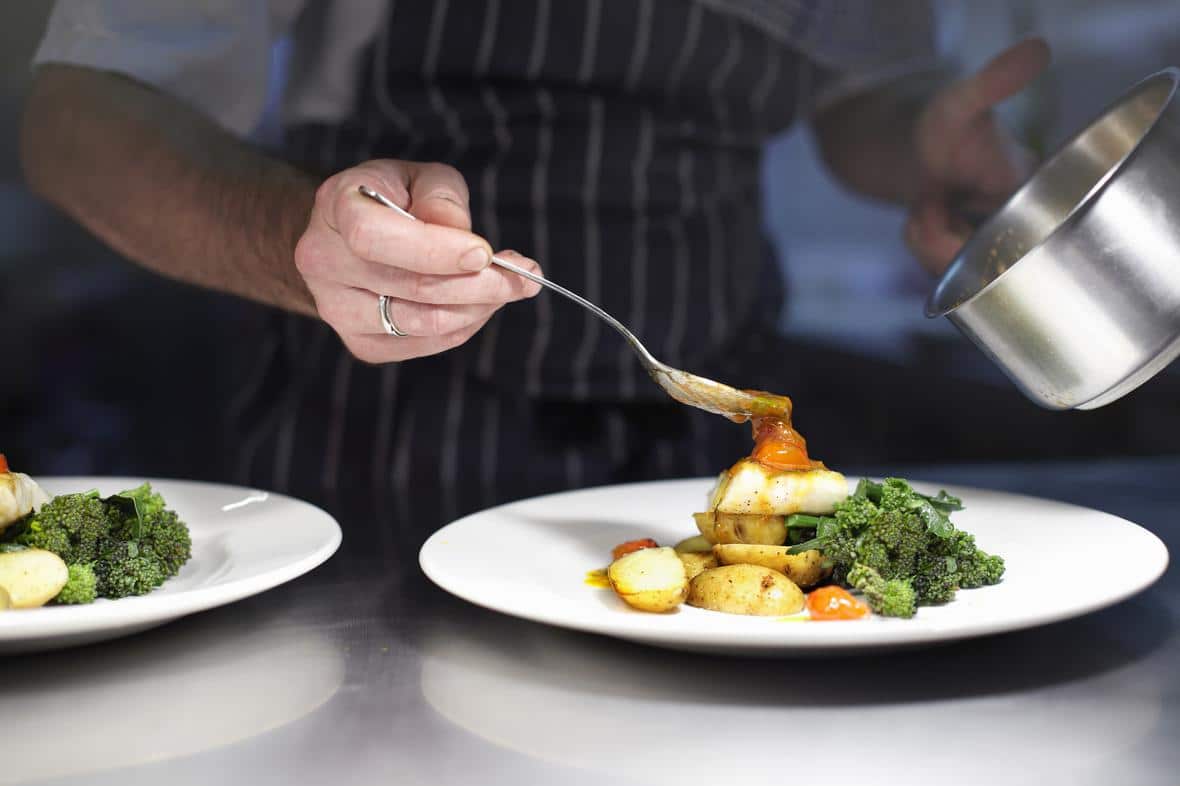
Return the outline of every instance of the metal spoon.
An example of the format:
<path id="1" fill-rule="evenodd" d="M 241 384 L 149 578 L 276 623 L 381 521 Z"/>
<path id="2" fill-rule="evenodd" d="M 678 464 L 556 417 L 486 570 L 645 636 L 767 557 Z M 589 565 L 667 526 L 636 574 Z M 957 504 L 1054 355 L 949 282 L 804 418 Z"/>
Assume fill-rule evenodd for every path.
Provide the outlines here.
<path id="1" fill-rule="evenodd" d="M 791 402 L 789 398 L 759 391 L 740 390 L 704 377 L 671 367 L 657 360 L 630 330 L 598 306 L 575 293 L 543 277 L 493 255 L 492 263 L 559 293 L 589 310 L 619 332 L 638 355 L 642 365 L 656 383 L 676 401 L 713 413 L 740 420 L 757 416 L 777 416 L 789 418 L 791 411 Z M 395 211 L 406 218 L 417 221 L 416 217 L 381 194 L 363 184 L 357 188 L 361 194 Z"/>

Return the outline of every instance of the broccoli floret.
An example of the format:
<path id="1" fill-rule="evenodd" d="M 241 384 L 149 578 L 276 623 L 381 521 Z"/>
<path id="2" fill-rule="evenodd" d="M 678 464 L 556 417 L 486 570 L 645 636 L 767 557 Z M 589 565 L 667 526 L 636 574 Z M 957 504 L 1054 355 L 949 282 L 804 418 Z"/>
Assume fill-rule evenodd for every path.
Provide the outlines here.
<path id="1" fill-rule="evenodd" d="M 887 478 L 881 483 L 879 505 L 882 510 L 907 510 L 916 496 L 915 492 L 907 482 L 898 478 Z"/>
<path id="2" fill-rule="evenodd" d="M 927 552 L 919 556 L 912 582 L 920 604 L 927 605 L 947 603 L 953 599 L 959 586 L 959 577 L 956 558 Z"/>
<path id="3" fill-rule="evenodd" d="M 97 591 L 100 596 L 115 599 L 129 596 L 146 594 L 162 584 L 169 576 L 164 563 L 151 549 L 144 547 L 133 541 L 116 543 L 111 549 L 102 555 L 94 565 L 94 572 L 97 578 Z"/>
<path id="4" fill-rule="evenodd" d="M 977 548 L 973 535 L 957 530 L 944 546 L 946 552 L 955 558 L 957 566 L 959 588 L 973 588 L 998 583 L 1004 571 L 1004 562 L 1002 558 L 985 552 Z"/>
<path id="5" fill-rule="evenodd" d="M 174 576 L 191 557 L 191 538 L 187 526 L 182 522 L 174 511 L 162 509 L 144 519 L 140 545 L 154 553 L 162 564 L 167 575 Z"/>
<path id="6" fill-rule="evenodd" d="M 859 532 L 867 528 L 879 513 L 879 507 L 866 497 L 851 496 L 837 504 L 833 515 L 841 528 L 850 532 Z"/>
<path id="7" fill-rule="evenodd" d="M 981 550 L 977 550 L 975 558 L 967 563 L 966 567 L 960 566 L 960 586 L 964 589 L 996 584 L 1000 581 L 1005 570 L 1005 563 L 1002 557 L 990 554 Z"/>
<path id="8" fill-rule="evenodd" d="M 14 540 L 19 543 L 36 548 L 41 548 L 57 554 L 68 564 L 91 562 L 95 560 L 104 541 L 110 536 L 113 520 L 107 508 L 94 492 L 83 494 L 68 494 L 55 497 L 29 518 L 26 526 Z"/>
<path id="9" fill-rule="evenodd" d="M 92 563 L 76 563 L 68 565 L 68 578 L 66 583 L 53 601 L 60 604 L 86 604 L 91 603 L 97 598 L 97 579 Z"/>
<path id="10" fill-rule="evenodd" d="M 902 579 L 884 579 L 879 572 L 870 567 L 858 563 L 852 567 L 847 576 L 848 583 L 863 594 L 870 607 L 875 613 L 885 616 L 908 618 L 914 615 L 916 608 L 916 593 L 909 581 Z"/>
<path id="11" fill-rule="evenodd" d="M 918 555 L 927 547 L 930 536 L 924 523 L 914 514 L 897 510 L 882 510 L 862 535 L 856 561 L 873 568 L 886 579 L 905 578 L 913 575 Z"/>

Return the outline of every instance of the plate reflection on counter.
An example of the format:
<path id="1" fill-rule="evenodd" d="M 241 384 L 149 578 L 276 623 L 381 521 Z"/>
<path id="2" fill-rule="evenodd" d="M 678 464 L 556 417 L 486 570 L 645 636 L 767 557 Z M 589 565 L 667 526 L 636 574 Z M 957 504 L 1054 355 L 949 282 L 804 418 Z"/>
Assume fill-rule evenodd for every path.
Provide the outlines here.
<path id="1" fill-rule="evenodd" d="M 952 783 L 1024 783 L 1035 767 L 1053 761 L 1056 773 L 1083 772 L 1125 752 L 1154 729 L 1162 711 L 1159 691 L 1148 685 L 1153 668 L 1123 668 L 1125 661 L 1148 657 L 1148 651 L 1132 652 L 1092 618 L 1079 624 L 1094 650 L 1080 656 L 1063 651 L 1050 658 L 1044 644 L 1060 627 L 941 648 L 938 659 L 902 654 L 864 658 L 773 660 L 678 654 L 536 625 L 465 607 L 462 612 L 438 617 L 423 634 L 421 688 L 426 702 L 446 720 L 494 744 L 536 759 L 627 777 L 627 782 L 730 783 L 739 761 L 743 784 L 781 783 L 789 771 L 791 781 L 820 782 L 833 776 L 831 758 L 799 753 L 812 739 L 807 730 L 847 731 L 854 747 L 840 753 L 840 781 L 873 783 L 886 772 L 903 772 L 920 765 L 925 780 Z M 1008 662 L 1017 639 L 1037 648 L 1024 664 Z M 1036 762 L 1004 751 L 1026 750 L 1034 746 Z M 1088 679 L 1095 688 L 1081 693 L 1072 683 Z"/>
<path id="2" fill-rule="evenodd" d="M 208 614 L 139 637 L 88 648 L 6 659 L 7 678 L 0 694 L 0 714 L 4 719 L 0 784 L 12 784 L 127 767 L 183 757 L 245 740 L 298 720 L 327 702 L 342 686 L 346 659 L 335 643 L 310 628 L 288 625 L 252 625 L 234 618 L 235 610 Z"/>

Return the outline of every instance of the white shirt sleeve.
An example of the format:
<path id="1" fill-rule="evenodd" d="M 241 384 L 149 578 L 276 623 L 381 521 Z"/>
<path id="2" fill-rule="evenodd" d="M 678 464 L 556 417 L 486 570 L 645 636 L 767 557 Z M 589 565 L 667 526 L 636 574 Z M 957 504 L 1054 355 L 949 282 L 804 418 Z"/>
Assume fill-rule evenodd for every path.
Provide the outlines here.
<path id="1" fill-rule="evenodd" d="M 116 72 L 154 86 L 195 106 L 228 130 L 244 136 L 256 128 L 266 106 L 272 45 L 303 4 L 294 0 L 57 0 L 33 64 L 60 63 Z"/>

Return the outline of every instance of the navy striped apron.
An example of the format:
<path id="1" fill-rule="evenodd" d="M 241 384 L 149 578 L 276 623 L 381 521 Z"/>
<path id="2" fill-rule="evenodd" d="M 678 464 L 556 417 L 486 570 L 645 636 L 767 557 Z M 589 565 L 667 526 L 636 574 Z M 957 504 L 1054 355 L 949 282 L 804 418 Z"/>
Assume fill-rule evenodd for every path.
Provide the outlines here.
<path id="1" fill-rule="evenodd" d="M 289 155 L 302 166 L 327 174 L 373 157 L 444 162 L 459 168 L 470 186 L 474 228 L 498 248 L 514 248 L 539 260 L 549 277 L 583 294 L 623 320 L 666 363 L 748 386 L 782 386 L 792 378 L 788 360 L 770 370 L 743 359 L 764 356 L 781 301 L 777 275 L 761 233 L 760 162 L 762 142 L 792 120 L 806 63 L 792 50 L 738 19 L 689 0 L 488 0 L 395 0 L 362 65 L 358 107 L 343 123 L 288 128 Z M 620 338 L 580 307 L 544 292 L 530 301 L 508 305 L 467 345 L 442 355 L 374 368 L 354 360 L 325 325 L 294 316 L 275 317 L 233 411 L 240 480 L 297 494 L 331 506 L 363 500 L 378 520 L 424 537 L 439 524 L 478 507 L 564 488 L 647 478 L 711 474 L 730 462 L 749 445 L 745 428 L 668 403 Z"/>

